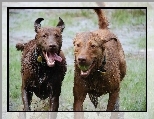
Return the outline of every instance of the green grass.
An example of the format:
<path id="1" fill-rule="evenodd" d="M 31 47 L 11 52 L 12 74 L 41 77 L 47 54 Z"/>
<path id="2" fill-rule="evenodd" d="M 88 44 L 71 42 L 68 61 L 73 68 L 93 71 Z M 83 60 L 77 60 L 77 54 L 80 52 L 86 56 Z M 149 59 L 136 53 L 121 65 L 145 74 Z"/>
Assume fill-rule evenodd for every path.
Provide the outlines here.
<path id="1" fill-rule="evenodd" d="M 69 110 L 73 110 L 73 101 L 74 99 L 73 94 L 73 90 L 74 82 L 73 84 L 74 80 L 74 67 L 72 66 L 68 66 L 66 76 L 65 74 L 65 79 L 63 80 L 61 94 L 60 98 L 61 96 L 61 100 L 60 102 L 62 106 L 59 107 L 59 110 L 67 111 Z"/>
<path id="2" fill-rule="evenodd" d="M 138 38 L 137 38 L 133 40 L 127 42 L 131 45 L 135 45 L 138 49 L 146 49 L 146 39 L 147 41 L 146 36 Z"/>
<path id="3" fill-rule="evenodd" d="M 144 37 L 139 39 L 139 41 L 137 41 L 138 46 L 140 49 L 145 48 L 146 48 L 146 39 L 147 41 L 146 37 L 147 36 Z"/>
<path id="4" fill-rule="evenodd" d="M 16 51 L 15 47 L 11 46 L 10 45 L 9 52 L 9 95 L 10 99 L 9 101 L 12 106 L 11 107 L 11 111 L 13 107 L 14 110 L 17 110 L 19 105 L 20 103 L 21 105 L 21 76 L 20 71 L 21 67 L 20 62 L 21 52 L 17 51 Z"/>
<path id="5" fill-rule="evenodd" d="M 131 26 L 143 24 L 146 24 L 146 17 L 145 13 L 141 10 L 128 10 L 130 11 L 126 10 L 118 9 L 119 10 L 115 10 L 112 14 L 110 20 L 112 23 L 113 21 L 112 25 L 117 26 L 129 25 Z"/>
<path id="6" fill-rule="evenodd" d="M 59 20 L 59 17 L 61 17 L 65 23 L 66 20 L 68 22 L 64 24 L 67 26 L 69 25 L 73 25 L 74 22 L 78 22 L 74 19 L 80 17 L 84 17 L 90 19 L 92 18 L 92 9 L 90 13 L 89 11 L 91 10 L 82 9 L 80 10 L 72 10 L 72 12 L 59 12 L 55 14 L 54 12 L 53 14 L 51 10 L 48 10 L 48 12 L 44 12 L 43 10 L 39 12 L 30 13 L 29 11 L 25 11 L 25 12 L 29 12 L 29 14 L 23 14 L 23 12 L 18 11 L 18 13 L 12 12 L 9 13 L 9 17 L 11 18 L 16 17 L 16 20 L 12 19 L 10 19 L 10 28 L 9 30 L 10 32 L 15 30 L 18 31 L 26 29 L 26 31 L 28 30 L 32 30 L 33 28 L 34 22 L 36 19 L 41 17 L 44 18 L 44 21 L 41 22 L 42 26 L 56 26 Z M 33 19 L 30 19 L 31 18 Z"/>
<path id="7" fill-rule="evenodd" d="M 121 106 L 123 109 L 121 110 L 127 110 L 125 111 L 129 110 L 138 111 L 145 111 L 146 109 L 146 62 L 145 58 L 136 57 L 132 56 L 129 56 L 127 59 L 127 72 L 126 76 L 122 82 L 121 87 L 121 91 L 120 95 L 121 99 Z"/>
<path id="8" fill-rule="evenodd" d="M 29 14 L 24 14 L 21 12 L 20 12 L 17 14 L 13 12 L 11 12 L 9 13 L 9 17 L 14 17 L 14 16 L 18 19 L 16 20 L 10 19 L 10 24 L 13 24 L 13 28 L 11 25 L 10 30 L 11 31 L 15 29 L 18 30 L 24 29 L 29 30 L 33 29 L 33 24 L 36 19 L 40 17 L 43 17 L 44 19 L 43 23 L 42 21 L 42 26 L 56 26 L 58 22 L 59 17 L 60 17 L 65 21 L 63 22 L 67 21 L 67 22 L 66 26 L 71 25 L 72 25 L 76 22 L 77 22 L 76 18 L 80 17 L 93 20 L 94 23 L 97 24 L 98 24 L 97 16 L 94 14 L 93 10 L 83 9 L 79 10 L 72 10 L 72 12 L 68 11 L 64 12 L 58 12 L 56 15 L 53 11 L 53 14 L 50 10 L 47 12 L 42 11 L 38 12 L 30 13 L 29 11 L 25 11 L 25 12 L 29 12 Z M 112 25 L 117 26 L 129 25 L 133 26 L 136 25 L 145 24 L 146 17 L 145 13 L 141 10 L 128 10 L 118 9 L 113 12 L 111 16 L 108 16 L 106 11 L 106 14 L 107 18 L 108 18 Z M 30 19 L 31 18 L 33 19 Z"/>

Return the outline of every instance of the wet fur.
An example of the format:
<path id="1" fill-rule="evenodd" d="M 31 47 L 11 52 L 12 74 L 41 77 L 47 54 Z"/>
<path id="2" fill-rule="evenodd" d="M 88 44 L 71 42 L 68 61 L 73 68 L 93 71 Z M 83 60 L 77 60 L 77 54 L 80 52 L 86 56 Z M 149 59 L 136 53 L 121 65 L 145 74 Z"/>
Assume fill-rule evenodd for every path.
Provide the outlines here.
<path id="1" fill-rule="evenodd" d="M 76 37 L 74 39 L 74 45 L 75 63 L 75 67 L 74 86 L 73 90 L 74 98 L 74 111 L 83 111 L 83 103 L 85 99 L 87 93 L 88 93 L 91 100 L 95 107 L 97 107 L 97 99 L 98 97 L 103 95 L 109 93 L 109 98 L 107 107 L 106 111 L 118 111 L 119 109 L 119 105 L 118 103 L 119 99 L 120 83 L 123 79 L 126 73 L 126 64 L 124 52 L 120 42 L 116 35 L 109 30 L 108 26 L 109 24 L 102 10 L 100 9 L 96 9 L 93 11 L 95 11 L 98 17 L 98 21 L 99 29 L 91 32 L 87 32 L 77 33 Z M 79 68 L 79 64 L 90 65 L 94 63 L 95 63 L 95 65 L 91 70 L 89 75 L 85 77 L 81 76 L 81 69 Z M 100 73 L 102 72 L 96 71 L 102 67 L 107 71 L 104 73 Z M 105 56 L 106 63 L 104 65 L 102 64 L 104 56 Z M 75 118 L 80 118 L 80 116 L 76 114 Z M 82 58 L 84 62 L 80 62 L 81 58 Z"/>
<path id="2" fill-rule="evenodd" d="M 52 111 L 58 111 L 59 103 L 59 97 L 61 92 L 61 88 L 62 82 L 64 78 L 66 70 L 67 70 L 66 65 L 66 60 L 63 53 L 61 49 L 62 43 L 62 32 L 64 23 L 60 20 L 57 26 L 58 27 L 48 27 L 36 28 L 38 27 L 36 26 L 41 24 L 37 23 L 35 28 L 36 34 L 35 39 L 28 41 L 30 42 L 24 43 L 17 43 L 16 46 L 17 50 L 21 50 L 22 51 L 21 64 L 21 68 L 22 84 L 21 88 L 22 94 L 22 98 L 24 106 L 24 111 L 29 111 L 33 94 L 33 92 L 41 99 L 45 99 L 49 97 L 49 110 Z M 44 49 L 48 50 L 49 49 L 51 44 L 54 44 L 56 47 L 56 51 L 59 56 L 61 56 L 62 60 L 61 62 L 55 62 L 55 66 L 54 67 L 50 67 L 48 66 L 44 57 L 42 53 Z M 42 61 L 40 62 L 36 59 L 40 56 L 42 57 Z"/>

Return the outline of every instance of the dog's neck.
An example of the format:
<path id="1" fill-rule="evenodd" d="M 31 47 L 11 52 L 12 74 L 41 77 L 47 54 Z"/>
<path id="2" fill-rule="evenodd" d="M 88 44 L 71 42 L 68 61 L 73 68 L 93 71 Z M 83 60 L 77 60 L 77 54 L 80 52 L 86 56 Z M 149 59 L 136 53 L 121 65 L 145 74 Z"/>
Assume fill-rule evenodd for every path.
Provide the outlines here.
<path id="1" fill-rule="evenodd" d="M 105 74 L 106 72 L 105 68 L 106 60 L 106 50 L 104 50 L 102 63 L 101 66 L 96 70 L 102 74 Z M 109 41 L 113 40 L 117 41 L 117 38 L 112 38 L 108 40 L 104 43 L 110 42 Z"/>
<path id="2" fill-rule="evenodd" d="M 106 73 L 105 65 L 106 63 L 106 55 L 104 55 L 103 60 L 101 66 L 96 70 L 102 74 Z"/>
<path id="3" fill-rule="evenodd" d="M 34 55 L 36 62 L 37 62 L 45 66 L 46 64 L 46 60 L 45 62 L 44 57 L 40 48 L 38 47 L 37 46 L 34 50 Z"/>
<path id="4" fill-rule="evenodd" d="M 105 74 L 106 72 L 105 66 L 106 62 L 106 54 L 104 50 L 103 57 L 101 62 L 101 66 L 99 66 L 99 69 L 98 67 L 97 72 L 100 72 L 101 74 Z"/>

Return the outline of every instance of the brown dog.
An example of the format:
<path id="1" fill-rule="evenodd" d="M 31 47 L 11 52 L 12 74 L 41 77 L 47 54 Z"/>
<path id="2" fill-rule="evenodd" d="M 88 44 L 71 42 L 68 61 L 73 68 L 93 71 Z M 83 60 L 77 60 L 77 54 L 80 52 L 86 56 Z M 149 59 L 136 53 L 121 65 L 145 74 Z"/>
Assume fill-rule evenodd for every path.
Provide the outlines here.
<path id="1" fill-rule="evenodd" d="M 99 29 L 95 31 L 91 32 L 86 32 L 78 33 L 74 39 L 74 43 L 75 65 L 75 69 L 74 86 L 73 90 L 74 96 L 74 111 L 83 111 L 83 103 L 88 92 L 91 101 L 94 105 L 96 109 L 98 102 L 98 97 L 104 94 L 109 93 L 109 98 L 107 107 L 106 111 L 118 111 L 119 109 L 119 103 L 118 105 L 120 86 L 120 82 L 124 77 L 126 73 L 126 65 L 124 53 L 121 44 L 119 40 L 108 28 L 108 22 L 104 15 L 104 13 L 100 10 L 102 9 L 95 9 L 96 14 L 97 12 L 99 24 Z M 79 119 L 79 117 L 75 117 L 77 118 Z"/>
<path id="2" fill-rule="evenodd" d="M 41 26 L 40 22 L 44 19 L 43 18 L 39 18 L 35 21 L 34 26 L 36 34 L 35 39 L 23 44 L 19 43 L 16 46 L 17 50 L 19 50 L 23 51 L 21 61 L 21 65 L 22 85 L 21 89 L 22 93 L 22 98 L 24 106 L 24 111 L 29 111 L 31 103 L 33 92 L 41 99 L 45 99 L 49 97 L 50 107 L 49 111 L 58 111 L 59 103 L 59 97 L 61 92 L 61 88 L 62 82 L 64 78 L 66 70 L 66 60 L 62 51 L 61 52 L 62 40 L 62 32 L 65 26 L 63 21 L 60 17 L 58 23 L 56 27 L 41 27 Z"/>

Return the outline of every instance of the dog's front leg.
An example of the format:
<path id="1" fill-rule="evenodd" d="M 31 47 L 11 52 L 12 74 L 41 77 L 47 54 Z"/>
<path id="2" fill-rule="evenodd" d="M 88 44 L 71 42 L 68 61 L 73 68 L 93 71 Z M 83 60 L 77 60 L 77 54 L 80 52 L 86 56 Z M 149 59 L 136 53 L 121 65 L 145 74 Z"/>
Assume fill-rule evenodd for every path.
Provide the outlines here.
<path id="1" fill-rule="evenodd" d="M 79 89 L 76 90 L 76 88 L 82 89 L 80 87 L 76 86 L 74 86 L 74 111 L 83 111 L 83 103 L 85 99 L 86 95 L 87 94 L 83 91 L 81 92 L 79 91 L 80 92 L 76 91 Z M 74 119 L 84 119 L 84 112 L 74 112 Z"/>
<path id="2" fill-rule="evenodd" d="M 76 111 L 83 111 L 83 103 L 86 97 L 87 92 L 86 89 L 85 84 L 83 80 L 84 79 L 78 78 L 78 76 L 79 75 L 75 74 L 74 86 L 73 89 L 74 103 L 74 108 L 73 106 L 75 112 Z"/>
<path id="3" fill-rule="evenodd" d="M 21 89 L 22 95 L 22 99 L 24 106 L 24 111 L 30 111 L 31 110 L 30 108 L 33 92 L 33 90 L 31 86 L 31 80 L 27 80 L 32 78 L 28 77 L 29 75 L 25 70 L 26 73 L 23 75 L 22 73 L 22 84 Z"/>
<path id="4" fill-rule="evenodd" d="M 28 93 L 26 89 L 22 87 L 22 98 L 24 106 L 24 111 L 30 111 L 30 106 L 28 102 Z"/>
<path id="5" fill-rule="evenodd" d="M 75 99 L 74 102 L 74 111 L 83 111 L 83 100 L 79 100 Z"/>
<path id="6" fill-rule="evenodd" d="M 49 103 L 50 107 L 49 111 L 58 111 L 59 103 L 59 96 L 56 96 L 52 97 L 52 94 L 49 98 Z"/>
<path id="7" fill-rule="evenodd" d="M 74 93 L 74 111 L 83 111 L 83 103 L 86 96 L 86 93 L 83 97 L 82 92 L 81 95 L 77 95 L 79 96 L 78 98 L 76 93 Z M 74 119 L 84 119 L 84 112 L 74 112 Z"/>
<path id="8" fill-rule="evenodd" d="M 110 93 L 109 94 L 109 98 L 107 107 L 107 111 L 119 111 L 119 89 L 114 92 Z"/>
<path id="9" fill-rule="evenodd" d="M 74 111 L 83 111 L 83 103 L 85 99 L 86 95 L 86 92 L 83 90 L 79 90 L 83 88 L 76 86 L 74 86 L 74 92 L 73 90 L 74 94 L 73 92 L 74 96 Z"/>

